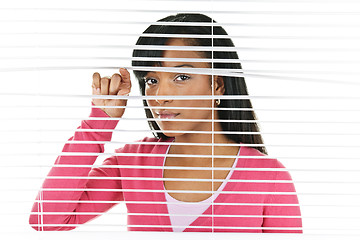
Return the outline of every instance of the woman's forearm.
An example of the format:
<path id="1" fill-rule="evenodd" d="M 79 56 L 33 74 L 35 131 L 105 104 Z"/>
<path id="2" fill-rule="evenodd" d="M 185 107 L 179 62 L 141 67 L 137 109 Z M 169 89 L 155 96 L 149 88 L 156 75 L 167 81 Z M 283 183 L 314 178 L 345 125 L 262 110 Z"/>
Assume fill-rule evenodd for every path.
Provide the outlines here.
<path id="1" fill-rule="evenodd" d="M 95 181 L 91 182 L 86 178 L 90 175 L 107 175 L 107 171 L 92 170 L 92 166 L 98 156 L 82 155 L 78 153 L 100 153 L 104 152 L 104 143 L 78 143 L 82 141 L 111 141 L 112 132 L 106 132 L 76 131 L 73 137 L 69 139 L 70 143 L 65 144 L 62 152 L 67 154 L 59 156 L 43 183 L 42 187 L 37 196 L 36 201 L 33 206 L 31 215 L 29 221 L 33 228 L 37 230 L 69 230 L 75 228 L 68 226 L 62 226 L 66 224 L 81 224 L 95 217 L 94 215 L 76 215 L 76 212 L 85 212 L 96 211 L 105 207 L 99 205 L 94 207 L 89 204 L 81 204 L 78 200 L 90 200 L 96 198 L 102 192 L 86 192 L 87 185 L 97 185 Z M 82 121 L 78 130 L 89 129 L 114 129 L 118 121 L 110 120 L 88 120 Z M 90 117 L 109 117 L 100 109 L 93 108 Z M 75 152 L 74 156 L 68 155 Z"/>

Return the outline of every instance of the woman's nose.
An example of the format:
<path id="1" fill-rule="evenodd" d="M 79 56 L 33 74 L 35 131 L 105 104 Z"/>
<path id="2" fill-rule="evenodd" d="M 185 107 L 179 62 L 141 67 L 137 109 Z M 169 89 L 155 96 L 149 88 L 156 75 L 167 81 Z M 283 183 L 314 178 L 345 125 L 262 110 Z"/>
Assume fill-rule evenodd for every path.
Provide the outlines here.
<path id="1" fill-rule="evenodd" d="M 163 98 L 157 99 L 154 100 L 160 105 L 162 105 L 170 103 L 174 100 L 171 99 L 171 97 L 173 94 L 170 87 L 165 84 L 159 84 L 155 94 L 156 96 L 160 96 Z M 165 98 L 162 96 L 170 96 L 170 98 Z"/>

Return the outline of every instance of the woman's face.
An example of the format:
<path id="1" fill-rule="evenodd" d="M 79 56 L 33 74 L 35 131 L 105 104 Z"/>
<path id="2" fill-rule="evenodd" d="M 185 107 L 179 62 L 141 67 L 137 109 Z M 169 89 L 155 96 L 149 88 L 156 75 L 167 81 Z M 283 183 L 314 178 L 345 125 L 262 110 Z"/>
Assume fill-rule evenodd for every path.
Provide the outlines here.
<path id="1" fill-rule="evenodd" d="M 214 80 L 214 91 L 211 86 L 212 80 L 212 75 L 193 74 L 182 73 L 182 71 L 191 68 L 211 68 L 208 62 L 187 62 L 185 60 L 180 62 L 162 62 L 162 67 L 180 68 L 178 72 L 149 72 L 145 77 L 145 96 L 172 96 L 195 95 L 212 95 L 213 91 L 217 95 L 223 94 L 223 87 L 218 87 L 219 83 Z M 180 131 L 212 131 L 212 122 L 196 122 L 191 120 L 194 119 L 212 119 L 213 115 L 211 108 L 214 104 L 212 100 L 183 100 L 170 98 L 166 99 L 147 100 L 147 103 L 158 125 L 162 131 L 169 131 L 173 130 Z M 203 58 L 199 52 L 191 51 L 185 51 L 165 50 L 163 58 Z M 182 39 L 174 39 L 169 41 L 168 45 L 175 46 L 187 46 Z M 164 132 L 165 136 L 176 137 L 187 133 Z M 210 110 L 204 110 L 190 109 L 195 107 L 208 108 Z M 191 119 L 190 121 L 173 121 L 177 119 Z M 176 109 L 176 107 L 184 107 L 188 109 Z M 217 119 L 216 111 L 214 111 L 214 119 Z M 171 121 L 166 121 L 166 119 L 175 119 Z M 157 107 L 153 110 L 151 107 Z M 175 107 L 174 110 L 170 108 Z"/>

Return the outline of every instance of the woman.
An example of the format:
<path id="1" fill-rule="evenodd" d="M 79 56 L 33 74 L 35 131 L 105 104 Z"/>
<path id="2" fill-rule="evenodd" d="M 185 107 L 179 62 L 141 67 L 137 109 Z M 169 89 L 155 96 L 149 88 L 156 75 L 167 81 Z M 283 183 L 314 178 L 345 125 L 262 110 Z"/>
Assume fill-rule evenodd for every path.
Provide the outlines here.
<path id="1" fill-rule="evenodd" d="M 224 95 L 248 95 L 244 79 L 235 75 L 241 68 L 240 63 L 234 63 L 238 57 L 235 51 L 212 51 L 213 47 L 234 47 L 232 41 L 226 37 L 227 33 L 207 16 L 200 14 L 178 14 L 159 20 L 163 25 L 151 25 L 138 40 L 133 55 L 133 66 L 143 95 L 147 96 L 144 104 L 150 127 L 155 132 L 155 138 L 146 138 L 135 144 L 129 144 L 117 150 L 116 155 L 106 159 L 100 168 L 85 167 L 94 164 L 96 156 L 67 156 L 64 152 L 89 153 L 100 153 L 104 151 L 103 144 L 66 144 L 63 150 L 64 155 L 58 157 L 46 180 L 33 208 L 30 222 L 36 230 L 69 230 L 96 217 L 124 199 L 128 210 L 128 229 L 135 231 L 182 231 L 263 232 L 301 233 L 301 220 L 297 197 L 289 174 L 278 160 L 267 158 L 250 100 L 244 98 L 238 99 L 224 98 Z M 83 120 L 80 128 L 70 140 L 77 141 L 111 141 L 111 131 L 95 132 L 86 129 L 114 129 L 118 121 L 110 118 L 121 118 L 125 108 L 110 108 L 114 106 L 126 106 L 126 99 L 93 99 L 93 104 L 104 108 L 93 108 L 90 117 L 108 118 L 108 120 Z M 127 95 L 131 89 L 130 73 L 125 69 L 120 69 L 120 74 L 114 74 L 111 78 L 101 77 L 98 72 L 93 75 L 93 95 Z M 234 69 L 234 77 L 212 73 L 213 69 Z M 186 95 L 204 97 L 203 99 L 175 98 Z M 150 50 L 160 44 L 165 50 Z M 200 22 L 192 25 L 170 23 Z M 182 34 L 182 38 L 164 34 Z M 223 35 L 215 38 L 205 35 Z M 140 46 L 150 45 L 147 50 Z M 62 179 L 55 176 L 75 178 Z"/>

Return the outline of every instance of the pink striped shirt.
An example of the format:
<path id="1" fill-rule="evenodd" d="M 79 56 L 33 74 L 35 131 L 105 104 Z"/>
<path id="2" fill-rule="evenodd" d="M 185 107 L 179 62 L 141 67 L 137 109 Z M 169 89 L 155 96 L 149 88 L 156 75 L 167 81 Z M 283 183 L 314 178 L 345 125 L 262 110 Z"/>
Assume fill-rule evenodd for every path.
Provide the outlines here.
<path id="1" fill-rule="evenodd" d="M 78 177 L 73 179 L 45 179 L 42 190 L 36 198 L 42 202 L 35 201 L 30 218 L 30 223 L 35 230 L 72 230 L 76 225 L 85 223 L 111 208 L 120 201 L 125 200 L 128 212 L 128 230 L 133 231 L 173 231 L 166 202 L 162 178 L 164 156 L 152 156 L 152 154 L 166 154 L 169 145 L 173 139 L 166 139 L 145 138 L 136 144 L 129 144 L 116 150 L 117 155 L 106 159 L 101 167 L 91 168 L 97 156 L 59 156 L 56 160 L 55 165 L 50 171 L 48 176 Z M 214 207 L 210 206 L 183 231 L 188 232 L 205 232 L 209 231 L 222 232 L 246 232 L 301 233 L 302 222 L 297 196 L 292 181 L 282 182 L 276 182 L 280 180 L 291 180 L 290 176 L 281 163 L 275 159 L 264 158 L 263 154 L 253 148 L 241 147 L 236 166 L 230 180 L 214 201 Z M 104 144 L 71 143 L 64 145 L 63 152 L 90 153 L 100 153 L 104 151 Z M 112 132 L 76 132 L 70 140 L 75 141 L 111 141 Z M 118 122 L 109 118 L 109 120 L 86 120 L 81 123 L 80 129 L 114 129 Z M 93 108 L 90 117 L 108 117 L 101 109 Z M 64 214 L 40 214 L 43 213 L 60 212 Z M 257 182 L 253 180 L 266 180 L 269 182 Z M 90 213 L 78 215 L 75 213 L 86 213 Z"/>

